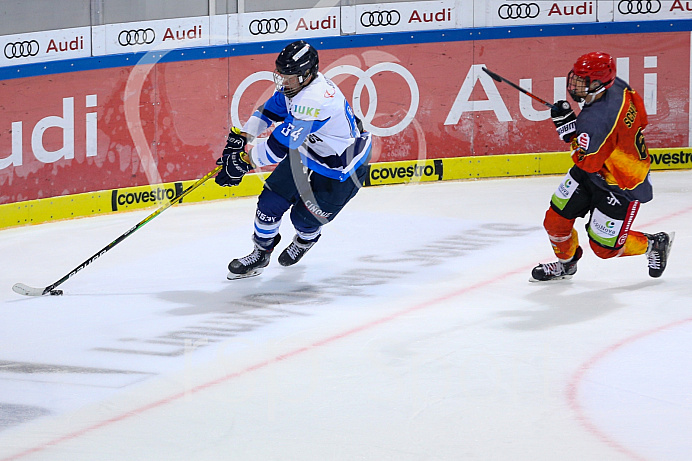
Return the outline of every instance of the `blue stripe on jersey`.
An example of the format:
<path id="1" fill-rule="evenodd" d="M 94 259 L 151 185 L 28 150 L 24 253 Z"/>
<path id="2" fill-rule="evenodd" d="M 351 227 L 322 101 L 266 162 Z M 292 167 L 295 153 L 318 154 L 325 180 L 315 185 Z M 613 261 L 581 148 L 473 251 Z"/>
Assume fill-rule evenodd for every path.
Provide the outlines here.
<path id="1" fill-rule="evenodd" d="M 323 176 L 338 180 L 342 182 L 348 179 L 352 173 L 369 159 L 372 147 L 369 137 L 368 137 L 365 151 L 356 153 L 355 157 L 362 153 L 361 158 L 347 169 L 342 171 L 338 171 L 327 167 L 308 157 L 301 153 L 301 157 L 303 164 L 307 166 L 310 169 Z"/>
<path id="2" fill-rule="evenodd" d="M 283 121 L 283 118 L 276 114 L 266 109 L 264 105 L 263 105 L 257 109 L 253 115 L 258 117 L 269 125 L 275 122 Z"/>
<path id="3" fill-rule="evenodd" d="M 276 116 L 276 120 L 272 119 L 274 121 L 278 121 L 285 120 L 289 115 L 288 108 L 286 104 L 286 98 L 282 93 L 276 92 L 263 104 L 262 108 L 266 111 Z M 265 114 L 268 116 L 270 114 Z"/>
<path id="4" fill-rule="evenodd" d="M 319 158 L 321 164 L 333 169 L 342 169 L 348 166 L 353 157 L 350 157 L 347 155 L 348 149 L 340 155 L 333 155 L 325 156 L 317 154 L 309 145 L 305 147 L 307 151 L 313 158 Z"/>
<path id="5" fill-rule="evenodd" d="M 260 130 L 263 131 L 267 128 L 273 124 L 273 120 L 269 117 L 266 115 L 269 111 L 264 111 L 260 108 L 253 113 L 252 117 L 255 117 L 259 119 L 264 125 L 256 124 L 256 126 L 259 126 L 264 129 Z"/>
<path id="6" fill-rule="evenodd" d="M 272 137 L 274 137 L 282 144 L 288 148 L 295 149 L 302 145 L 309 134 L 317 131 L 329 121 L 329 118 L 324 120 L 307 121 L 293 118 L 292 116 L 288 116 L 281 125 L 278 126 L 272 133 Z"/>
<path id="7" fill-rule="evenodd" d="M 348 101 L 344 97 L 344 112 L 346 116 L 350 129 L 351 133 L 351 137 L 356 138 L 358 137 L 360 133 L 358 129 L 355 115 Z"/>
<path id="8" fill-rule="evenodd" d="M 309 134 L 320 129 L 329 119 L 322 121 L 311 121 L 297 120 L 289 116 L 284 122 L 273 130 L 267 142 L 267 147 L 271 154 L 279 160 L 285 158 L 290 149 L 296 149 L 301 146 Z"/>
<path id="9" fill-rule="evenodd" d="M 280 161 L 281 159 L 285 158 L 289 151 L 289 148 L 276 138 L 275 135 L 276 130 L 274 130 L 268 139 L 266 144 L 268 157 L 270 153 L 271 154 Z M 270 157 L 269 160 L 273 160 Z"/>

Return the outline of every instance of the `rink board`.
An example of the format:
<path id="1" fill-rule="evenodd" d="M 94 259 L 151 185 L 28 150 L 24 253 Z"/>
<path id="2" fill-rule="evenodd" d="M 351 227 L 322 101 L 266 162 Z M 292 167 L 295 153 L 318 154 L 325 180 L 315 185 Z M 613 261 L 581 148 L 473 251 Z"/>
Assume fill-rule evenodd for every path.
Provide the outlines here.
<path id="1" fill-rule="evenodd" d="M 460 173 L 462 178 L 483 177 L 482 169 L 519 170 L 518 174 L 532 174 L 537 169 L 524 161 L 508 161 L 503 155 L 555 152 L 565 149 L 550 120 L 550 110 L 505 83 L 497 82 L 481 70 L 485 66 L 546 100 L 566 99 L 565 78 L 575 58 L 588 49 L 607 49 L 617 60 L 618 74 L 642 94 L 650 121 L 645 135 L 649 149 L 690 145 L 690 20 L 643 24 L 585 24 L 570 26 L 542 26 L 375 34 L 371 36 L 325 38 L 315 42 L 320 52 L 320 71 L 338 85 L 373 138 L 373 164 L 444 159 L 468 158 Z M 156 53 L 135 53 L 0 69 L 0 205 L 70 195 L 188 181 L 206 174 L 219 156 L 230 126 L 241 126 L 275 89 L 271 72 L 281 42 L 202 47 Z M 409 171 L 382 170 L 384 183 L 408 178 Z M 491 156 L 497 159 L 477 161 Z"/>
<path id="2" fill-rule="evenodd" d="M 450 180 L 456 180 L 543 175 L 557 175 L 565 173 L 573 164 L 568 152 L 502 155 L 375 163 L 371 164 L 365 186 L 369 186 Z M 150 208 L 154 210 L 181 193 L 196 181 L 185 181 L 62 196 L 0 205 L 0 229 L 5 228 L 95 215 Z M 188 203 L 258 195 L 262 189 L 264 178 L 270 173 L 265 172 L 247 175 L 238 187 L 219 187 L 211 179 L 189 194 L 183 201 Z M 692 161 L 692 148 L 676 148 L 672 149 L 650 149 L 653 170 L 690 169 Z"/>

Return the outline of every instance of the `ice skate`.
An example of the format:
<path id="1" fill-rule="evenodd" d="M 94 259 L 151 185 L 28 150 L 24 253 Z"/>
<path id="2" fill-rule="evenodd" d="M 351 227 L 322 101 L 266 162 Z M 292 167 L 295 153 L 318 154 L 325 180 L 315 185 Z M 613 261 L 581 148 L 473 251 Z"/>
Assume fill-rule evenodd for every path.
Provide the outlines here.
<path id="1" fill-rule="evenodd" d="M 672 232 L 669 234 L 662 232 L 653 235 L 645 234 L 649 241 L 649 246 L 647 252 L 649 272 L 650 277 L 657 278 L 661 276 L 666 268 L 668 256 L 676 233 Z"/>
<path id="2" fill-rule="evenodd" d="M 265 267 L 267 267 L 270 261 L 271 253 L 280 240 L 280 235 L 277 234 L 270 248 L 265 248 L 261 246 L 255 241 L 253 251 L 248 255 L 242 258 L 234 259 L 228 266 L 229 272 L 226 279 L 232 280 L 260 275 Z"/>
<path id="3" fill-rule="evenodd" d="M 581 247 L 577 247 L 575 254 L 570 261 L 566 262 L 559 261 L 545 264 L 540 264 L 533 269 L 529 281 L 532 282 L 551 281 L 567 279 L 571 279 L 577 270 L 577 262 L 582 256 L 583 252 Z"/>
<path id="4" fill-rule="evenodd" d="M 317 241 L 317 239 L 312 241 L 305 241 L 296 235 L 291 243 L 279 256 L 278 261 L 282 266 L 290 266 L 296 264 L 304 255 Z"/>

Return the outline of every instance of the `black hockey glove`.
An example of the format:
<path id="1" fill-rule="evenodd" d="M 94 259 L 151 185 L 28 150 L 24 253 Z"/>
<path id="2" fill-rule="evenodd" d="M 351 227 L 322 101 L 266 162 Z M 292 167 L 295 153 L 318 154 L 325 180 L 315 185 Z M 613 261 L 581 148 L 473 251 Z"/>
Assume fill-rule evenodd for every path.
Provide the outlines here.
<path id="1" fill-rule="evenodd" d="M 551 108 L 551 118 L 556 127 L 556 130 L 559 136 L 564 142 L 569 143 L 576 132 L 576 116 L 569 103 L 564 100 L 560 100 L 555 103 L 553 108 Z"/>
<path id="2" fill-rule="evenodd" d="M 242 158 L 246 155 L 245 148 L 247 141 L 238 128 L 233 127 L 229 134 L 227 142 L 221 157 L 216 162 L 217 165 L 223 165 L 223 169 L 216 176 L 215 181 L 218 185 L 226 187 L 239 185 L 243 177 L 247 172 L 253 169 L 252 165 Z"/>

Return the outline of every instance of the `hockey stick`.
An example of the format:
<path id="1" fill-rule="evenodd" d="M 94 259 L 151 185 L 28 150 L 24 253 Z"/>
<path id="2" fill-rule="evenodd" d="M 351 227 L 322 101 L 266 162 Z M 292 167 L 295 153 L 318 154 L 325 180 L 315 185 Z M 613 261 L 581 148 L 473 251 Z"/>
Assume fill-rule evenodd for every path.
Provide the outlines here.
<path id="1" fill-rule="evenodd" d="M 124 233 L 63 277 L 54 283 L 44 288 L 34 288 L 21 283 L 17 283 L 11 288 L 18 294 L 29 296 L 42 296 L 48 294 L 56 296 L 62 295 L 64 291 L 54 289 L 57 287 L 93 262 L 129 236 L 159 215 L 174 204 L 180 202 L 184 197 L 197 188 L 221 170 L 223 166 L 219 165 L 185 190 L 179 195 L 161 207 Z"/>
<path id="2" fill-rule="evenodd" d="M 548 107 L 558 110 L 557 106 L 542 99 L 534 95 L 528 91 L 521 87 L 508 80 L 493 72 L 492 72 L 483 66 L 482 70 L 495 80 L 499 82 L 504 82 L 508 84 L 516 89 Z"/>

